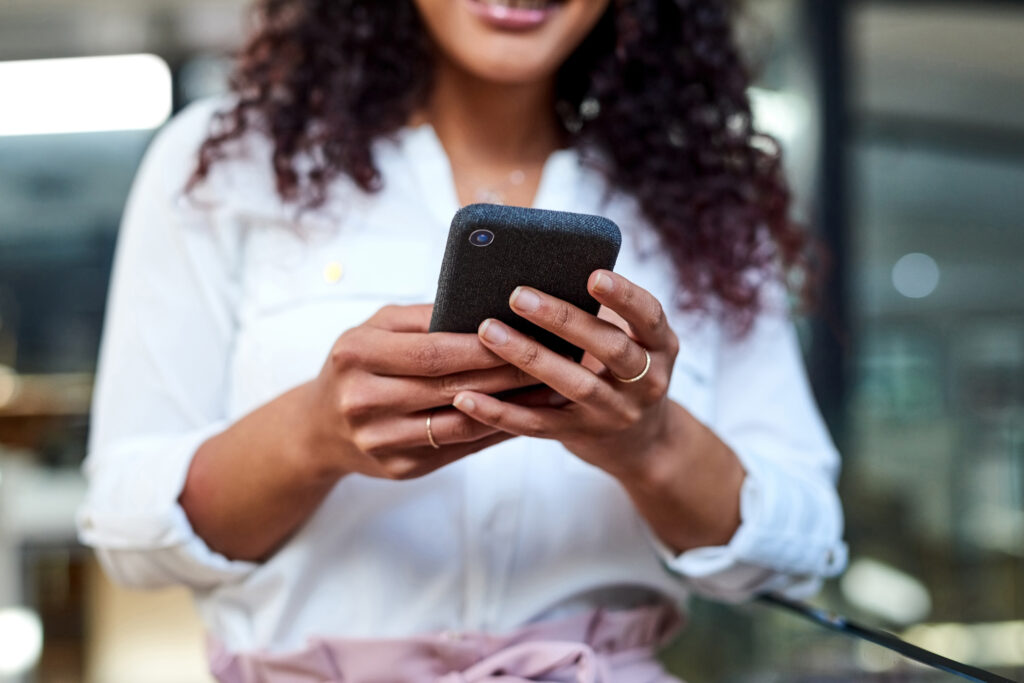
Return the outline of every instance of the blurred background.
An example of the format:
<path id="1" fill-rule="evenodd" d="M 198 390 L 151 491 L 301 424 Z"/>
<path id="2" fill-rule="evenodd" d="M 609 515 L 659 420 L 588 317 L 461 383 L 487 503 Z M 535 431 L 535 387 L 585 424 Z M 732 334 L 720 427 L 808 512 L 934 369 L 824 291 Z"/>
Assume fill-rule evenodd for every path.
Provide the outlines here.
<path id="1" fill-rule="evenodd" d="M 751 0 L 739 34 L 759 77 L 753 93 L 759 124 L 783 140 L 803 216 L 833 249 L 833 274 L 819 315 L 800 321 L 805 350 L 819 400 L 846 460 L 842 487 L 852 556 L 849 571 L 816 601 L 946 655 L 1020 679 L 1024 667 L 1024 2 L 1009 0 Z M 90 392 L 119 217 L 137 164 L 153 132 L 184 104 L 224 90 L 229 55 L 246 30 L 245 3 L 240 0 L 3 0 L 0 4 L 0 682 L 206 683 L 201 627 L 184 592 L 132 593 L 111 586 L 74 537 L 73 514 L 84 488 L 78 468 L 84 455 Z M 950 680 L 876 648 L 828 633 L 765 606 L 730 607 L 697 601 L 690 629 L 666 655 L 673 669 L 690 681 Z"/>

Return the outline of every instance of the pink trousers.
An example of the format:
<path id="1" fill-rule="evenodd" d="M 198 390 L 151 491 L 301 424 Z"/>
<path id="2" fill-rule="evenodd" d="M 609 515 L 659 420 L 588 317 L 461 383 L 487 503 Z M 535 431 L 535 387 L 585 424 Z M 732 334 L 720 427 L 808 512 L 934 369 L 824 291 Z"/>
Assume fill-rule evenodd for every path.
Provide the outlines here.
<path id="1" fill-rule="evenodd" d="M 675 610 L 665 605 L 622 611 L 597 610 L 566 619 L 531 624 L 507 634 L 449 633 L 424 635 L 405 639 L 315 639 L 303 650 L 286 654 L 230 653 L 215 640 L 210 640 L 210 661 L 212 674 L 222 683 L 518 683 L 530 681 L 558 683 L 681 683 L 666 672 L 655 657 L 655 651 L 677 632 L 682 621 Z"/>

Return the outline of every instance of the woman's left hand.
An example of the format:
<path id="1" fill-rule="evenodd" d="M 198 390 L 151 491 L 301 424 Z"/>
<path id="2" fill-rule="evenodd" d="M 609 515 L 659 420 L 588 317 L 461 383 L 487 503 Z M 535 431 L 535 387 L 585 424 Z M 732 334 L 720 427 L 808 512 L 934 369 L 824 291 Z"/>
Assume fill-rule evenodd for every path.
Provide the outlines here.
<path id="1" fill-rule="evenodd" d="M 605 270 L 593 272 L 587 286 L 594 298 L 628 324 L 629 331 L 552 296 L 528 287 L 519 287 L 510 298 L 510 306 L 519 315 L 588 352 L 582 364 L 559 355 L 529 337 L 496 320 L 490 318 L 479 327 L 480 338 L 491 351 L 554 390 L 561 407 L 541 407 L 520 405 L 475 392 L 462 392 L 455 398 L 454 407 L 480 422 L 512 434 L 559 440 L 576 456 L 619 477 L 631 477 L 647 467 L 648 456 L 658 450 L 669 436 L 668 422 L 670 403 L 666 395 L 680 343 L 667 322 L 662 305 L 652 294 L 619 275 Z M 623 381 L 642 376 L 638 381 Z"/>

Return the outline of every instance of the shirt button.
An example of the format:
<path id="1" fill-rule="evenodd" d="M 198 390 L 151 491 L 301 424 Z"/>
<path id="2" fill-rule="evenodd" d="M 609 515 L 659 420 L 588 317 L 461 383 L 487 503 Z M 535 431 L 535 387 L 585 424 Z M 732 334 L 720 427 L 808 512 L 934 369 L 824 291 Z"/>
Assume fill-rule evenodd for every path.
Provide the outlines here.
<path id="1" fill-rule="evenodd" d="M 336 284 L 341 280 L 344 274 L 344 270 L 340 263 L 332 262 L 325 266 L 323 273 L 324 281 L 329 284 Z"/>

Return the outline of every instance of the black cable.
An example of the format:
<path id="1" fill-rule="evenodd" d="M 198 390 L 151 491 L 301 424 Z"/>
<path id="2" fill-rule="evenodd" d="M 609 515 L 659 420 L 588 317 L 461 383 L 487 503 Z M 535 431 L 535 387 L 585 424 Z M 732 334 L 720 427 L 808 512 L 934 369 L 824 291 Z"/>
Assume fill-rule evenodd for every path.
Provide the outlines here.
<path id="1" fill-rule="evenodd" d="M 863 626 L 840 615 L 813 607 L 805 603 L 787 599 L 776 594 L 767 594 L 757 598 L 760 602 L 784 609 L 811 621 L 830 630 L 873 643 L 915 661 L 968 680 L 984 683 L 1014 683 L 1011 680 L 984 670 L 955 661 L 906 642 L 892 634 Z"/>

